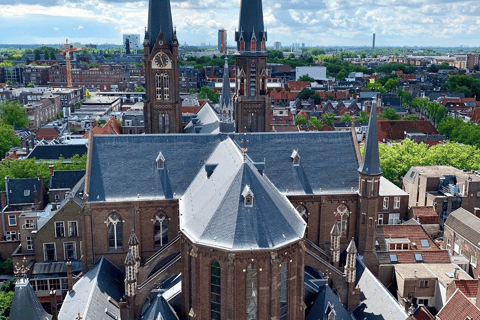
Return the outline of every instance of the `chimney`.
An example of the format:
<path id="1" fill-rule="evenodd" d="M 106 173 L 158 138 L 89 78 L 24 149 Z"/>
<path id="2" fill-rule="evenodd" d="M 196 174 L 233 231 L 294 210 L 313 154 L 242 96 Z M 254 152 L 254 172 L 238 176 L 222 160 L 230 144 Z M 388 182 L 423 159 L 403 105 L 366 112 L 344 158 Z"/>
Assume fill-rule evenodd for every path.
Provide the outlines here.
<path id="1" fill-rule="evenodd" d="M 454 279 L 457 280 L 459 279 L 459 272 L 460 272 L 458 267 L 456 267 L 454 273 Z"/>
<path id="2" fill-rule="evenodd" d="M 49 165 L 49 167 L 50 175 L 54 175 L 54 165 Z"/>
<path id="3" fill-rule="evenodd" d="M 50 293 L 50 301 L 52 317 L 52 320 L 58 320 L 57 309 L 56 292 L 56 290 L 51 290 Z"/>
<path id="4" fill-rule="evenodd" d="M 476 207 L 474 209 L 474 214 L 475 216 L 480 218 L 480 208 Z"/>
<path id="5" fill-rule="evenodd" d="M 72 269 L 72 265 L 71 261 L 68 261 L 67 264 L 67 277 L 68 287 L 68 291 L 71 291 L 73 288 L 73 278 Z"/>

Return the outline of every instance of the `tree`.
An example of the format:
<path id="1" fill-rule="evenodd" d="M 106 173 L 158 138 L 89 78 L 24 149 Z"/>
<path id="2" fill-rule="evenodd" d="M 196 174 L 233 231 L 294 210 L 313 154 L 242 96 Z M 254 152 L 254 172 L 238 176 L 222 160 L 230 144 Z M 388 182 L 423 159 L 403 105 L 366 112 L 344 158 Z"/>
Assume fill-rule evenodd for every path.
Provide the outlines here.
<path id="1" fill-rule="evenodd" d="M 142 87 L 137 87 L 135 88 L 135 92 L 145 92 L 145 88 L 141 86 Z"/>
<path id="2" fill-rule="evenodd" d="M 31 82 L 27 84 L 27 87 L 31 87 L 31 88 L 35 87 L 35 84 Z"/>
<path id="3" fill-rule="evenodd" d="M 311 77 L 307 74 L 303 75 L 299 77 L 299 81 L 303 81 L 314 82 L 315 80 L 315 79 Z"/>
<path id="4" fill-rule="evenodd" d="M 340 121 L 343 122 L 351 122 L 352 120 L 352 118 L 349 113 L 345 113 L 341 118 Z"/>
<path id="5" fill-rule="evenodd" d="M 330 126 L 333 122 L 335 119 L 335 114 L 331 113 L 325 113 L 322 117 L 323 122 L 327 125 Z"/>
<path id="6" fill-rule="evenodd" d="M 208 86 L 203 86 L 200 90 L 198 94 L 198 98 L 201 99 L 205 99 L 207 98 L 214 103 L 218 103 L 219 101 L 219 93 L 214 91 L 214 89 Z"/>
<path id="7" fill-rule="evenodd" d="M 412 106 L 418 111 L 425 110 L 429 102 L 429 99 L 427 98 L 414 98 L 412 101 Z"/>
<path id="8" fill-rule="evenodd" d="M 480 100 L 480 81 L 472 76 L 464 75 L 453 75 L 448 78 L 446 83 L 441 88 L 454 93 L 464 93 L 466 97 L 472 97 L 476 96 L 476 100 Z"/>
<path id="9" fill-rule="evenodd" d="M 406 116 L 402 119 L 407 120 L 417 120 L 417 116 L 414 114 L 410 114 Z"/>
<path id="10" fill-rule="evenodd" d="M 12 85 L 12 81 L 11 80 L 7 80 L 6 83 L 8 85 Z"/>
<path id="11" fill-rule="evenodd" d="M 307 123 L 306 119 L 304 115 L 301 115 L 297 116 L 295 124 L 298 125 L 302 125 L 302 126 L 307 124 Z"/>
<path id="12" fill-rule="evenodd" d="M 390 80 L 389 78 L 385 84 L 385 88 L 389 90 L 393 90 L 397 86 L 398 82 L 398 78 L 396 79 L 391 78 Z"/>
<path id="13" fill-rule="evenodd" d="M 375 92 L 386 93 L 387 91 L 379 82 L 375 81 L 376 82 L 370 83 L 372 82 L 368 83 L 366 87 L 370 89 Z"/>
<path id="14" fill-rule="evenodd" d="M 323 122 L 320 120 L 316 118 L 318 117 L 313 116 L 311 117 L 310 118 L 308 124 L 311 125 L 315 126 L 319 131 L 323 126 Z"/>
<path id="15" fill-rule="evenodd" d="M 389 120 L 398 120 L 400 119 L 400 115 L 392 108 L 386 107 L 382 110 L 384 111 L 378 115 L 378 118 L 385 118 Z"/>
<path id="16" fill-rule="evenodd" d="M 6 100 L 0 103 L 0 119 L 2 122 L 15 128 L 22 128 L 27 127 L 28 123 L 29 123 L 29 119 L 26 114 L 26 110 L 19 102 L 12 100 Z"/>
<path id="17" fill-rule="evenodd" d="M 355 121 L 359 123 L 363 122 L 367 122 L 369 121 L 369 117 L 365 111 L 360 111 L 359 115 L 360 116 L 356 118 Z"/>
<path id="18" fill-rule="evenodd" d="M 15 135 L 13 131 L 13 127 L 2 123 L 0 121 L 0 159 L 4 157 L 6 152 L 10 150 L 12 148 L 10 147 L 20 146 L 20 138 Z"/>
<path id="19" fill-rule="evenodd" d="M 298 95 L 297 98 L 301 100 L 304 100 L 313 99 L 313 100 L 315 104 L 319 104 L 321 103 L 321 99 L 319 95 L 314 91 L 308 88 L 304 88 Z"/>
<path id="20" fill-rule="evenodd" d="M 472 122 L 465 122 L 460 118 L 445 117 L 447 118 L 442 121 L 438 123 L 438 130 L 440 134 L 447 136 L 449 140 L 464 144 L 475 146 L 480 150 L 480 126 Z"/>
<path id="21" fill-rule="evenodd" d="M 433 119 L 435 124 L 436 125 L 442 121 L 444 119 L 445 119 L 448 114 L 448 109 L 444 106 L 436 102 L 429 102 L 427 106 L 426 113 L 429 117 Z"/>
<path id="22" fill-rule="evenodd" d="M 85 95 L 86 99 L 91 99 L 92 96 L 91 95 L 89 91 L 87 90 Z"/>

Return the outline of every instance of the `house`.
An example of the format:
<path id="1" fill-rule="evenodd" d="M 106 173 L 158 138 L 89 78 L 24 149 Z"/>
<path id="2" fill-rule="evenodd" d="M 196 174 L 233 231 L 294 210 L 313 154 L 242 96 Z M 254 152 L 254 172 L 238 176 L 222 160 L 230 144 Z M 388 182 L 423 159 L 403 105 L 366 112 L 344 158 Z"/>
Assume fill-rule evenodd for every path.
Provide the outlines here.
<path id="1" fill-rule="evenodd" d="M 59 171 L 55 171 L 52 164 L 50 167 L 49 188 L 48 193 L 49 202 L 54 203 L 59 203 L 65 196 L 78 182 L 85 174 L 85 170 Z"/>
<path id="2" fill-rule="evenodd" d="M 377 225 L 383 225 L 387 224 L 392 225 L 398 224 L 407 219 L 409 194 L 385 178 L 381 176 L 380 181 L 380 185 L 378 206 Z"/>
<path id="3" fill-rule="evenodd" d="M 419 133 L 429 135 L 438 135 L 438 131 L 436 129 L 429 121 L 423 120 L 388 120 L 378 120 L 378 136 L 379 142 L 384 142 L 390 140 L 402 140 L 406 138 L 405 134 L 412 133 Z M 445 138 L 441 139 L 445 141 Z"/>
<path id="4" fill-rule="evenodd" d="M 122 134 L 122 127 L 115 117 L 111 117 L 102 127 L 95 126 L 95 123 L 96 122 L 92 122 L 94 125 L 91 129 L 91 131 L 93 131 L 95 135 L 105 135 L 110 134 L 115 135 Z M 89 132 L 82 137 L 86 140 L 89 136 Z"/>
<path id="5" fill-rule="evenodd" d="M 145 132 L 144 117 L 143 112 L 141 111 L 128 111 L 123 113 L 122 120 L 122 133 L 125 134 L 141 134 Z M 183 106 L 182 108 L 182 113 L 183 111 Z"/>
<path id="6" fill-rule="evenodd" d="M 463 320 L 467 320 L 480 319 L 480 311 L 479 307 L 471 302 L 465 295 L 461 290 L 457 289 L 457 290 L 439 312 L 437 315 L 437 320 L 457 320 L 455 319 Z"/>
<path id="7" fill-rule="evenodd" d="M 461 207 L 471 212 L 475 213 L 475 208 L 480 208 L 480 175 L 475 171 L 460 170 L 450 166 L 436 165 L 438 166 L 412 166 L 405 176 L 402 181 L 402 189 L 406 191 L 409 195 L 409 206 L 433 206 L 435 210 L 439 215 L 439 221 L 441 227 L 451 212 Z"/>
<path id="8" fill-rule="evenodd" d="M 420 223 L 429 236 L 433 238 L 437 238 L 440 234 L 439 215 L 435 210 L 433 206 L 414 206 L 410 208 L 408 216 L 411 219 L 415 219 L 419 223 Z"/>
<path id="9" fill-rule="evenodd" d="M 45 127 L 39 128 L 36 132 L 36 139 L 39 140 L 46 139 L 44 140 L 49 140 L 58 139 L 60 134 L 57 128 L 49 126 L 50 127 Z"/>
<path id="10" fill-rule="evenodd" d="M 459 208 L 451 213 L 445 222 L 444 239 L 445 248 L 449 251 L 452 256 L 462 256 L 466 259 L 467 263 L 461 266 L 465 271 L 472 275 L 477 280 L 480 274 L 480 269 L 478 265 L 478 260 L 480 257 L 480 218 L 463 208 Z"/>

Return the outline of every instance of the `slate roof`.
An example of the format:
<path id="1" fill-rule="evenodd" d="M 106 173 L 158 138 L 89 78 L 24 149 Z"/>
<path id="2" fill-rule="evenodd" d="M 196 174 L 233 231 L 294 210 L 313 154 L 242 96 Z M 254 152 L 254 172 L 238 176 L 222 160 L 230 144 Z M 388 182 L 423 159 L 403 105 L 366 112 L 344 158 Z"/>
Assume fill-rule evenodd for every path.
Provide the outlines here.
<path id="1" fill-rule="evenodd" d="M 473 244 L 477 246 L 480 241 L 480 219 L 473 214 L 463 208 L 459 208 L 451 213 L 445 222 L 445 226 L 447 226 Z"/>
<path id="2" fill-rule="evenodd" d="M 207 103 L 197 112 L 196 117 L 192 117 L 192 120 L 188 123 L 184 129 L 184 133 L 194 133 L 211 134 L 215 134 L 219 133 L 220 121 L 216 111 L 211 107 L 209 103 Z M 198 120 L 193 120 L 196 118 Z"/>
<path id="3" fill-rule="evenodd" d="M 69 189 L 73 188 L 76 184 L 85 174 L 85 170 L 73 170 L 69 171 L 54 171 L 54 175 L 50 175 L 49 186 L 49 190 L 56 189 Z"/>
<path id="4" fill-rule="evenodd" d="M 177 320 L 179 319 L 176 315 L 172 308 L 164 298 L 161 294 L 158 294 L 141 318 L 141 320 Z"/>
<path id="5" fill-rule="evenodd" d="M 328 313 L 332 308 L 335 311 L 336 317 L 335 319 L 341 319 L 345 320 L 350 319 L 354 319 L 354 317 L 348 312 L 340 301 L 339 298 L 327 284 L 326 281 L 318 281 L 319 288 L 319 292 L 314 304 L 311 309 L 306 318 L 306 320 L 320 320 L 327 319 Z"/>
<path id="6" fill-rule="evenodd" d="M 99 262 L 74 284 L 73 289 L 66 296 L 58 316 L 58 320 L 70 320 L 76 318 L 79 312 L 84 319 L 109 319 L 106 313 L 106 309 L 120 319 L 120 311 L 115 305 L 108 301 L 108 297 L 113 298 L 117 303 L 124 294 L 124 273 L 109 261 L 109 260 L 102 256 Z"/>
<path id="7" fill-rule="evenodd" d="M 457 289 L 450 299 L 447 302 L 439 312 L 436 317 L 441 320 L 463 320 L 468 319 L 467 316 L 469 316 L 473 319 L 480 319 L 480 309 L 475 306 L 462 292 L 462 291 Z"/>
<path id="8" fill-rule="evenodd" d="M 28 280 L 25 280 L 25 282 L 18 282 L 15 286 L 15 292 L 13 297 L 9 319 L 12 320 L 23 320 L 27 319 L 32 320 L 49 320 L 53 317 L 47 313 L 42 306 L 33 290 L 32 286 L 30 285 Z"/>
<path id="9" fill-rule="evenodd" d="M 27 157 L 28 160 L 34 158 L 38 160 L 42 159 L 47 160 L 58 160 L 61 156 L 66 159 L 70 158 L 77 154 L 81 156 L 87 152 L 87 145 L 72 145 L 63 144 L 59 145 L 37 145 L 31 152 Z"/>
<path id="10" fill-rule="evenodd" d="M 165 40 L 167 45 L 171 45 L 173 41 L 174 34 L 173 29 L 172 16 L 171 11 L 170 0 L 149 0 L 148 21 L 148 35 L 150 42 L 150 49 L 151 51 L 156 42 L 158 36 L 161 31 Z"/>
<path id="11" fill-rule="evenodd" d="M 255 162 L 266 162 L 265 173 L 278 190 L 285 194 L 313 194 L 356 193 L 358 189 L 358 165 L 353 138 L 351 132 L 297 132 L 293 133 L 278 133 L 222 134 L 202 134 L 192 135 L 180 134 L 158 135 L 144 135 L 94 136 L 92 146 L 91 173 L 88 202 L 109 201 L 124 201 L 137 199 L 165 199 L 171 190 L 171 198 L 180 198 L 221 141 L 230 136 L 241 147 L 243 138 L 247 140 L 248 156 Z M 298 149 L 301 159 L 300 166 L 294 166 L 290 157 L 294 149 Z M 155 161 L 160 151 L 165 158 L 165 169 L 156 169 Z"/>
<path id="12" fill-rule="evenodd" d="M 8 204 L 12 205 L 15 204 L 19 204 L 34 203 L 34 191 L 39 192 L 43 183 L 42 179 L 38 178 L 27 178 L 25 179 L 9 179 L 6 186 L 8 194 L 7 193 Z M 29 190 L 28 194 L 24 191 Z"/>
<path id="13" fill-rule="evenodd" d="M 378 175 L 382 173 L 379 162 L 379 157 L 377 131 L 377 125 L 376 108 L 375 104 L 372 108 L 372 110 L 367 131 L 365 146 L 362 162 L 358 171 L 361 173 L 368 175 Z"/>
<path id="14" fill-rule="evenodd" d="M 261 174 L 252 161 L 247 156 L 244 163 L 244 157 L 238 148 L 231 139 L 227 139 L 218 146 L 206 163 L 206 167 L 214 170 L 209 176 L 206 170 L 201 170 L 185 194 L 180 201 L 180 211 L 182 215 L 180 227 L 183 233 L 196 243 L 234 250 L 266 249 L 278 247 L 302 239 L 307 225 L 287 198 L 279 192 L 266 176 Z M 244 197 L 248 191 L 253 193 L 253 206 L 244 205 Z"/>
<path id="15" fill-rule="evenodd" d="M 67 261 L 59 261 L 57 262 L 36 262 L 33 268 L 32 275 L 49 274 L 67 273 Z M 71 261 L 72 265 L 72 272 L 80 272 L 82 269 L 82 261 L 77 261 L 73 260 L 75 261 Z"/>
<path id="16" fill-rule="evenodd" d="M 408 317 L 404 308 L 400 305 L 396 299 L 368 269 L 357 256 L 356 268 L 357 272 L 357 285 L 361 291 L 361 301 L 358 307 L 354 311 L 353 313 L 356 319 L 369 320 L 404 320 Z"/>
<path id="17" fill-rule="evenodd" d="M 266 33 L 264 29 L 262 2 L 261 0 L 241 0 L 238 32 L 238 37 L 243 33 L 243 38 L 245 42 L 245 51 L 260 51 L 260 42 L 262 41 L 264 32 L 266 37 Z M 253 32 L 257 41 L 256 48 L 251 49 L 251 42 Z M 237 41 L 237 50 L 240 51 L 240 38 L 236 38 L 235 41 Z"/>

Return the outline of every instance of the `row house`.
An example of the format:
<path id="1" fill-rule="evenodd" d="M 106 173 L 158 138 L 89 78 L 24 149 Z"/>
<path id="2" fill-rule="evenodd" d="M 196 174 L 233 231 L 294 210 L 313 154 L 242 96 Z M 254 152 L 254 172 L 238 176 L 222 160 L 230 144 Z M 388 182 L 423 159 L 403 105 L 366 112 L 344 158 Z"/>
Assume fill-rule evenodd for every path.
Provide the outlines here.
<path id="1" fill-rule="evenodd" d="M 49 78 L 49 72 L 50 66 L 33 66 L 29 65 L 25 67 L 23 76 L 24 84 L 27 85 L 30 83 L 32 83 L 35 85 L 47 85 Z"/>
<path id="2" fill-rule="evenodd" d="M 36 103 L 32 104 L 28 104 L 25 106 L 27 110 L 27 116 L 30 118 L 29 127 L 30 130 L 36 130 L 46 123 L 53 119 L 62 111 L 61 108 L 60 96 L 52 95 L 48 97 L 42 97 L 42 99 Z"/>

